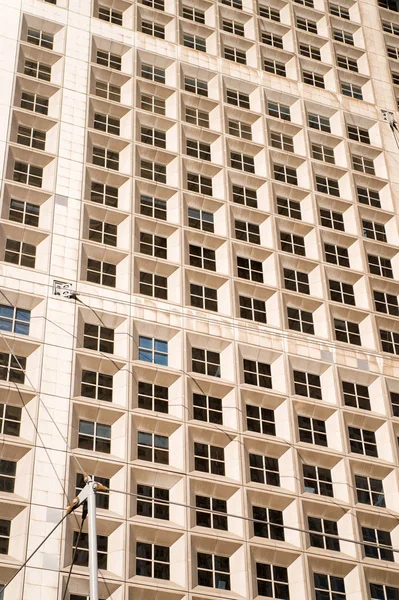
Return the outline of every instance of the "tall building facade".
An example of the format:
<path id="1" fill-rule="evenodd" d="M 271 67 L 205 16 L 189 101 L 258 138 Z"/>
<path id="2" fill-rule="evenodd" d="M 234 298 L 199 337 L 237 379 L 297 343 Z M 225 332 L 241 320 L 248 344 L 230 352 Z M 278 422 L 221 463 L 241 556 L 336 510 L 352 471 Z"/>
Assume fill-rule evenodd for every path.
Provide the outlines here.
<path id="1" fill-rule="evenodd" d="M 0 226 L 0 581 L 3 600 L 86 600 L 89 594 L 87 528 L 78 536 L 81 510 L 69 516 L 19 573 L 18 569 L 55 525 L 89 473 L 110 490 L 96 495 L 100 600 L 262 600 L 399 600 L 399 306 L 399 155 L 395 129 L 399 97 L 399 9 L 395 0 L 111 0 L 0 0 L 0 144 L 2 176 Z M 392 128 L 381 111 L 391 112 Z"/>

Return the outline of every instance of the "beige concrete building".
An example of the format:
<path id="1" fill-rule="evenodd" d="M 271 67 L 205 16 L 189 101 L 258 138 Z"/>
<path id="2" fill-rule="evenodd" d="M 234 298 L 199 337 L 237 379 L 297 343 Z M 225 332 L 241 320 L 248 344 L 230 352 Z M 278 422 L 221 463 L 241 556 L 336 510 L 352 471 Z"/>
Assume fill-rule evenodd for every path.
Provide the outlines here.
<path id="1" fill-rule="evenodd" d="M 0 204 L 0 584 L 5 585 L 61 518 L 63 510 L 83 485 L 83 471 L 93 475 L 111 490 L 96 496 L 101 600 L 399 600 L 399 306 L 399 149 L 382 109 L 399 119 L 399 9 L 395 0 L 107 0 L 0 0 L 0 163 L 2 178 Z M 1 594 L 3 600 L 86 600 L 88 596 L 87 528 L 77 543 L 80 514 L 70 515 Z M 67 589 L 66 580 L 76 545 L 75 563 Z"/>

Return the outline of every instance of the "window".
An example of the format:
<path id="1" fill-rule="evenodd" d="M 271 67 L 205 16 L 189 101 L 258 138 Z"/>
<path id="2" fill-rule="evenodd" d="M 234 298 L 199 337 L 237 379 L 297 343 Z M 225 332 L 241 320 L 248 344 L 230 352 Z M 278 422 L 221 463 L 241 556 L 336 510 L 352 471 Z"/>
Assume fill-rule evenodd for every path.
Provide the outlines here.
<path id="1" fill-rule="evenodd" d="M 364 410 L 371 410 L 370 400 L 368 387 L 357 383 L 343 381 L 342 385 L 344 401 L 345 405 Z"/>
<path id="2" fill-rule="evenodd" d="M 232 196 L 233 202 L 247 206 L 253 208 L 257 208 L 257 194 L 256 190 L 241 186 L 233 185 L 232 188 Z"/>
<path id="3" fill-rule="evenodd" d="M 316 60 L 321 61 L 321 56 L 320 49 L 309 44 L 299 44 L 300 54 L 309 58 Z"/>
<path id="4" fill-rule="evenodd" d="M 167 277 L 165 277 L 151 273 L 140 271 L 139 282 L 139 293 L 152 297 L 163 299 L 167 300 Z"/>
<path id="5" fill-rule="evenodd" d="M 116 287 L 116 265 L 110 263 L 94 260 L 89 258 L 87 264 L 87 281 L 111 287 Z"/>
<path id="6" fill-rule="evenodd" d="M 220 398 L 193 393 L 193 417 L 198 420 L 216 424 L 223 424 L 222 401 Z"/>
<path id="7" fill-rule="evenodd" d="M 289 595 L 288 572 L 286 567 L 284 567 L 262 563 L 256 563 L 256 571 L 257 591 L 258 595 L 273 598 L 277 598 L 285 600 L 289 600 Z"/>
<path id="8" fill-rule="evenodd" d="M 349 343 L 361 346 L 361 340 L 359 327 L 358 323 L 348 321 L 340 319 L 334 319 L 334 327 L 336 339 L 338 341 Z"/>
<path id="9" fill-rule="evenodd" d="M 155 82 L 164 84 L 166 80 L 166 76 L 165 69 L 148 64 L 141 64 L 141 77 Z M 164 100 L 163 103 L 164 105 Z M 156 112 L 158 111 L 153 111 Z"/>
<path id="10" fill-rule="evenodd" d="M 378 0 L 378 5 L 383 8 L 397 12 L 399 12 L 399 9 L 397 5 L 396 0 Z"/>
<path id="11" fill-rule="evenodd" d="M 109 489 L 104 490 L 97 489 L 95 494 L 96 500 L 96 507 L 105 510 L 109 510 Z M 81 473 L 77 473 L 76 478 L 76 486 L 75 495 L 78 496 L 78 495 L 86 485 L 85 480 L 85 476 Z M 109 488 L 110 484 L 110 480 L 104 477 L 92 476 L 95 482 L 99 483 L 107 488 Z"/>
<path id="12" fill-rule="evenodd" d="M 94 113 L 94 129 L 96 129 L 107 133 L 116 135 L 120 135 L 120 119 L 99 113 Z"/>
<path id="13" fill-rule="evenodd" d="M 292 270 L 294 269 L 284 269 L 284 281 L 285 289 L 287 289 L 300 293 L 310 294 L 310 290 L 308 274 L 303 272 Z"/>
<path id="14" fill-rule="evenodd" d="M 254 157 L 246 155 L 242 153 L 230 152 L 230 157 L 231 167 L 234 168 L 251 173 L 255 173 Z"/>
<path id="15" fill-rule="evenodd" d="M 164 4 L 164 0 L 142 0 L 142 4 L 149 7 L 163 11 L 164 11 L 165 7 Z"/>
<path id="16" fill-rule="evenodd" d="M 251 297 L 239 296 L 239 300 L 240 316 L 242 318 L 261 323 L 266 323 L 266 306 L 265 301 L 261 300 Z"/>
<path id="17" fill-rule="evenodd" d="M 339 5 L 334 4 L 330 3 L 330 5 L 329 3 L 330 13 L 341 18 L 345 19 L 350 20 L 350 17 L 348 9 Z"/>
<path id="18" fill-rule="evenodd" d="M 268 115 L 284 120 L 291 121 L 290 112 L 290 107 L 277 103 L 268 101 L 267 104 Z"/>
<path id="19" fill-rule="evenodd" d="M 382 23 L 383 31 L 391 34 L 398 35 L 399 35 L 399 25 L 396 25 L 398 24 L 392 22 L 382 21 Z"/>
<path id="20" fill-rule="evenodd" d="M 252 509 L 252 513 L 254 521 L 253 525 L 254 529 L 254 535 L 259 537 L 283 541 L 285 540 L 283 520 L 283 511 L 270 509 L 265 507 L 253 506 Z"/>
<path id="21" fill-rule="evenodd" d="M 355 306 L 355 301 L 354 290 L 353 285 L 349 284 L 339 281 L 329 280 L 330 296 L 331 300 L 334 301 Z"/>
<path id="22" fill-rule="evenodd" d="M 0 459 L 0 491 L 3 492 L 12 493 L 14 492 L 16 473 L 16 462 L 3 459 Z"/>
<path id="23" fill-rule="evenodd" d="M 281 250 L 283 251 L 302 256 L 306 256 L 304 238 L 300 236 L 293 234 L 285 232 L 280 232 L 280 236 Z"/>
<path id="24" fill-rule="evenodd" d="M 73 533 L 72 556 L 74 556 L 74 565 L 89 567 L 89 537 L 87 533 L 75 531 Z M 106 570 L 107 566 L 108 536 L 97 535 L 97 552 L 98 568 Z"/>
<path id="25" fill-rule="evenodd" d="M 147 94 L 141 94 L 141 101 L 140 108 L 144 110 L 152 112 L 157 114 L 166 115 L 166 109 L 165 100 L 156 96 Z"/>
<path id="26" fill-rule="evenodd" d="M 244 25 L 241 23 L 229 20 L 224 19 L 222 22 L 222 26 L 223 30 L 236 35 L 240 36 L 244 36 Z"/>
<path id="27" fill-rule="evenodd" d="M 280 35 L 274 34 L 276 33 L 262 31 L 261 34 L 261 42 L 270 46 L 277 47 L 275 48 L 283 49 L 283 39 Z"/>
<path id="28" fill-rule="evenodd" d="M 259 5 L 259 13 L 262 17 L 270 19 L 277 22 L 280 22 L 280 14 L 278 10 L 274 9 L 269 6 L 261 5 Z"/>
<path id="29" fill-rule="evenodd" d="M 137 514 L 145 517 L 165 520 L 169 520 L 169 490 L 152 486 L 137 484 Z"/>
<path id="30" fill-rule="evenodd" d="M 96 60 L 97 58 L 97 64 L 116 70 L 121 71 L 122 61 L 122 57 L 118 55 L 112 53 L 108 51 L 97 50 Z"/>
<path id="31" fill-rule="evenodd" d="M 123 23 L 122 12 L 118 11 L 114 9 L 102 6 L 99 6 L 98 11 L 98 18 L 113 24 L 122 25 Z"/>
<path id="32" fill-rule="evenodd" d="M 237 239 L 251 243 L 256 244 L 260 244 L 260 230 L 258 225 L 251 223 L 247 221 L 241 221 L 235 220 L 235 235 Z"/>
<path id="33" fill-rule="evenodd" d="M 348 57 L 349 56 L 341 55 L 337 55 L 336 60 L 337 58 L 337 66 L 342 68 L 348 70 L 355 72 L 358 72 L 358 68 L 357 61 Z"/>
<path id="34" fill-rule="evenodd" d="M 162 148 L 166 148 L 166 133 L 163 131 L 155 129 L 156 128 L 141 127 L 141 142 L 152 145 Z"/>
<path id="35" fill-rule="evenodd" d="M 47 115 L 48 111 L 49 99 L 38 95 L 34 93 L 22 92 L 21 97 L 21 101 L 20 106 L 24 109 L 41 114 Z"/>
<path id="36" fill-rule="evenodd" d="M 375 309 L 379 312 L 396 316 L 399 316 L 399 312 L 398 297 L 395 295 L 379 291 L 373 290 L 374 301 L 375 305 Z"/>
<path id="37" fill-rule="evenodd" d="M 328 117 L 324 117 L 320 115 L 312 114 L 308 114 L 308 126 L 311 128 L 326 132 L 331 133 L 331 129 L 329 119 Z"/>
<path id="38" fill-rule="evenodd" d="M 304 83 L 320 88 L 324 89 L 325 88 L 324 77 L 321 75 L 312 71 L 303 71 L 302 74 Z"/>
<path id="39" fill-rule="evenodd" d="M 346 267 L 350 267 L 349 257 L 347 248 L 329 244 L 324 244 L 325 258 L 326 262 L 337 265 Z"/>
<path id="40" fill-rule="evenodd" d="M 140 231 L 140 244 L 139 246 L 140 252 L 147 255 L 165 259 L 167 258 L 167 238 L 156 235 L 142 231 Z"/>
<path id="41" fill-rule="evenodd" d="M 225 59 L 241 64 L 246 64 L 246 55 L 245 51 L 242 51 L 234 47 L 231 47 L 225 46 L 223 55 Z"/>
<path id="42" fill-rule="evenodd" d="M 118 171 L 119 169 L 119 152 L 111 151 L 109 148 L 93 147 L 93 154 L 92 161 L 95 165 Z"/>
<path id="43" fill-rule="evenodd" d="M 190 265 L 196 267 L 213 271 L 216 271 L 216 254 L 214 250 L 199 246 L 189 244 L 189 259 Z"/>
<path id="44" fill-rule="evenodd" d="M 308 527 L 311 533 L 309 533 L 309 542 L 311 546 L 333 551 L 340 551 L 340 542 L 338 538 L 338 531 L 337 522 L 326 519 L 324 519 L 308 516 Z"/>
<path id="45" fill-rule="evenodd" d="M 343 214 L 335 212 L 329 209 L 320 209 L 320 220 L 322 226 L 342 231 L 345 231 L 343 216 Z"/>
<path id="46" fill-rule="evenodd" d="M 263 283 L 263 267 L 261 262 L 255 260 L 237 256 L 237 277 L 260 283 Z"/>
<path id="47" fill-rule="evenodd" d="M 312 157 L 317 160 L 323 161 L 331 164 L 335 164 L 335 158 L 333 149 L 323 145 L 312 144 L 311 147 L 312 153 Z"/>
<path id="48" fill-rule="evenodd" d="M 321 383 L 319 375 L 294 370 L 293 373 L 295 394 L 316 399 L 318 400 L 322 400 Z"/>
<path id="49" fill-rule="evenodd" d="M 373 431 L 351 427 L 348 427 L 349 440 L 350 444 L 350 448 L 351 452 L 368 456 L 378 457 L 377 446 L 375 436 L 375 432 Z"/>
<path id="50" fill-rule="evenodd" d="M 278 459 L 276 458 L 250 453 L 249 455 L 250 481 L 253 482 L 275 486 L 280 486 L 280 480 Z"/>
<path id="51" fill-rule="evenodd" d="M 184 34 L 183 37 L 183 45 L 190 48 L 198 50 L 204 52 L 206 52 L 206 42 L 205 38 L 196 35 Z"/>
<path id="52" fill-rule="evenodd" d="M 384 352 L 389 352 L 395 354 L 399 354 L 399 334 L 393 331 L 389 331 L 380 329 L 380 336 L 382 348 Z"/>
<path id="53" fill-rule="evenodd" d="M 37 149 L 43 150 L 45 149 L 46 133 L 32 128 L 20 125 L 18 128 L 17 143 L 30 147 Z"/>
<path id="54" fill-rule="evenodd" d="M 283 134 L 284 133 L 272 131 L 270 135 L 271 146 L 276 148 L 290 152 L 294 152 L 294 146 L 293 139 L 291 136 Z"/>
<path id="55" fill-rule="evenodd" d="M 184 87 L 185 91 L 187 91 L 203 96 L 208 96 L 208 82 L 185 76 L 184 81 Z"/>
<path id="56" fill-rule="evenodd" d="M 362 527 L 362 535 L 364 543 L 364 552 L 366 557 L 382 560 L 394 562 L 394 557 L 392 547 L 391 535 L 389 531 Z M 368 546 L 367 542 L 374 544 Z"/>
<path id="57" fill-rule="evenodd" d="M 221 377 L 220 368 L 220 354 L 216 352 L 211 351 L 198 348 L 192 348 L 192 370 L 193 372 L 215 377 Z"/>
<path id="58" fill-rule="evenodd" d="M 31 311 L 29 310 L 7 305 L 0 305 L 0 330 L 25 335 L 29 335 L 30 322 L 31 316 Z"/>
<path id="59" fill-rule="evenodd" d="M 316 33 L 317 35 L 317 24 L 316 22 L 306 18 L 303 18 L 297 17 L 296 22 L 296 26 L 297 28 L 311 33 Z"/>
<path id="60" fill-rule="evenodd" d="M 102 400 L 110 402 L 112 401 L 113 384 L 113 376 L 93 371 L 84 370 L 82 371 L 81 394 L 82 396 L 98 400 Z"/>
<path id="61" fill-rule="evenodd" d="M 274 436 L 276 435 L 274 411 L 263 407 L 247 404 L 246 407 L 246 414 L 247 430 L 255 432 Z"/>
<path id="62" fill-rule="evenodd" d="M 227 103 L 241 108 L 250 109 L 250 102 L 249 95 L 245 93 L 236 90 L 226 89 L 226 99 Z"/>
<path id="63" fill-rule="evenodd" d="M 196 442 L 194 444 L 194 456 L 195 470 L 202 472 L 225 476 L 224 448 Z"/>
<path id="64" fill-rule="evenodd" d="M 313 418 L 298 415 L 298 425 L 300 441 L 303 442 L 322 446 L 327 447 L 327 436 L 326 432 L 325 421 Z"/>
<path id="65" fill-rule="evenodd" d="M 222 0 L 222 3 L 228 6 L 239 9 L 242 9 L 242 0 Z"/>
<path id="66" fill-rule="evenodd" d="M 303 465 L 304 488 L 304 492 L 314 494 L 333 497 L 333 488 L 331 475 L 331 471 L 328 469 L 316 466 L 307 465 Z"/>
<path id="67" fill-rule="evenodd" d="M 0 404 L 0 433 L 5 435 L 9 435 L 18 437 L 20 434 L 20 430 L 22 410 L 21 408 L 16 406 L 4 404 Z"/>
<path id="68" fill-rule="evenodd" d="M 22 385 L 25 381 L 26 358 L 21 356 L 16 356 L 2 352 L 0 355 L 0 380 L 16 383 L 21 383 Z"/>
<path id="69" fill-rule="evenodd" d="M 314 8 L 314 4 L 313 0 L 294 0 L 296 3 L 313 8 Z"/>
<path id="70" fill-rule="evenodd" d="M 245 359 L 244 358 L 243 363 L 244 383 L 260 387 L 268 388 L 272 388 L 271 368 L 269 364 L 251 360 Z"/>
<path id="71" fill-rule="evenodd" d="M 188 209 L 188 225 L 193 228 L 198 229 L 209 232 L 214 232 L 214 214 L 200 209 L 188 208 Z"/>
<path id="72" fill-rule="evenodd" d="M 53 49 L 54 35 L 50 33 L 47 33 L 41 30 L 37 30 L 32 28 L 28 28 L 27 37 L 28 42 L 41 47 L 52 50 Z"/>
<path id="73" fill-rule="evenodd" d="M 399 58 L 399 48 L 392 46 L 386 45 L 388 57 L 398 60 Z"/>
<path id="74" fill-rule="evenodd" d="M 377 479 L 365 476 L 355 475 L 355 483 L 357 495 L 357 501 L 360 503 L 374 506 L 385 507 L 385 500 L 382 480 Z"/>
<path id="75" fill-rule="evenodd" d="M 207 587 L 211 587 L 224 590 L 230 590 L 230 579 L 229 558 L 224 556 L 220 556 L 213 554 L 207 554 L 199 552 L 197 554 L 197 566 L 198 584 Z"/>
<path id="76" fill-rule="evenodd" d="M 340 196 L 339 187 L 338 181 L 329 178 L 325 176 L 320 176 L 316 175 L 316 187 L 317 191 L 326 194 L 332 195 L 338 197 Z"/>
<path id="77" fill-rule="evenodd" d="M 189 191 L 200 193 L 206 195 L 212 196 L 212 178 L 204 176 L 196 173 L 192 173 L 188 172 L 187 175 L 187 187 Z"/>
<path id="78" fill-rule="evenodd" d="M 185 106 L 185 118 L 186 122 L 202 127 L 209 128 L 210 125 L 209 120 L 209 113 L 205 111 L 202 111 L 197 108 L 194 108 L 190 106 Z"/>
<path id="79" fill-rule="evenodd" d="M 153 162 L 147 161 L 142 160 L 140 164 L 140 176 L 147 179 L 161 183 L 166 184 L 166 165 L 161 164 Z"/>
<path id="80" fill-rule="evenodd" d="M 160 365 L 164 366 L 168 366 L 168 342 L 157 339 L 147 337 L 143 336 L 139 336 L 139 349 L 138 359 L 146 362 Z"/>
<path id="81" fill-rule="evenodd" d="M 392 79 L 393 84 L 398 85 L 399 85 L 399 73 L 397 72 L 391 71 Z"/>
<path id="82" fill-rule="evenodd" d="M 289 217 L 295 219 L 301 220 L 301 209 L 300 202 L 295 201 L 285 198 L 277 197 L 277 206 L 278 214 Z"/>
<path id="83" fill-rule="evenodd" d="M 44 81 L 50 82 L 51 78 L 51 66 L 35 61 L 25 60 L 24 67 L 24 74 Z"/>
<path id="84" fill-rule="evenodd" d="M 399 596 L 399 588 L 385 585 L 382 584 L 370 583 L 370 592 L 371 600 L 396 600 Z"/>
<path id="85" fill-rule="evenodd" d="M 142 409 L 164 413 L 168 414 L 168 388 L 164 386 L 154 384 L 146 382 L 138 381 L 138 407 Z"/>
<path id="86" fill-rule="evenodd" d="M 116 247 L 117 243 L 117 226 L 113 224 L 98 220 L 90 219 L 89 222 L 89 239 L 100 243 Z"/>
<path id="87" fill-rule="evenodd" d="M 137 438 L 137 459 L 167 465 L 169 464 L 169 441 L 168 437 L 157 434 L 154 434 L 146 432 L 138 431 Z"/>
<path id="88" fill-rule="evenodd" d="M 356 126 L 352 125 L 348 125 L 347 127 L 348 137 L 349 139 L 367 144 L 371 144 L 370 140 L 369 131 L 366 129 Z"/>
<path id="89" fill-rule="evenodd" d="M 377 255 L 372 255 L 368 254 L 367 256 L 369 268 L 370 273 L 389 278 L 393 278 L 393 272 L 392 267 L 391 260 Z"/>
<path id="90" fill-rule="evenodd" d="M 395 392 L 390 392 L 391 403 L 392 405 L 392 410 L 393 416 L 398 417 L 399 417 L 399 394 Z"/>
<path id="91" fill-rule="evenodd" d="M 251 126 L 241 121 L 229 120 L 228 123 L 228 134 L 232 135 L 246 139 L 251 140 L 252 138 Z"/>
<path id="92" fill-rule="evenodd" d="M 196 525 L 199 526 L 216 529 L 227 531 L 228 529 L 228 521 L 227 516 L 223 516 L 223 514 L 214 514 L 217 513 L 227 513 L 227 504 L 226 500 L 210 497 L 196 495 Z"/>
<path id="93" fill-rule="evenodd" d="M 333 36 L 334 40 L 354 46 L 354 41 L 352 33 L 344 31 L 344 30 L 333 29 Z"/>
<path id="94" fill-rule="evenodd" d="M 111 426 L 107 424 L 103 424 L 84 420 L 80 420 L 79 424 L 78 447 L 82 449 L 110 454 L 111 452 Z"/>
<path id="95" fill-rule="evenodd" d="M 210 144 L 201 142 L 197 140 L 193 140 L 187 139 L 186 142 L 186 151 L 187 155 L 192 156 L 199 159 L 204 160 L 211 161 L 211 148 Z"/>
<path id="96" fill-rule="evenodd" d="M 6 239 L 5 254 L 4 261 L 12 264 L 31 268 L 35 268 L 36 254 L 36 247 L 32 245 L 27 243 L 9 239 Z"/>
<path id="97" fill-rule="evenodd" d="M 373 175 L 375 175 L 375 171 L 373 161 L 362 156 L 352 155 L 352 157 L 353 169 L 357 171 Z"/>
<path id="98" fill-rule="evenodd" d="M 384 242 L 387 242 L 387 239 L 384 225 L 378 222 L 365 220 L 363 218 L 362 222 L 363 232 L 364 237 Z"/>
<path id="99" fill-rule="evenodd" d="M 136 544 L 136 574 L 140 576 L 155 578 L 165 580 L 170 580 L 170 551 L 169 547 L 162 546 L 148 543 L 138 542 Z"/>
<path id="100" fill-rule="evenodd" d="M 13 180 L 20 183 L 30 185 L 41 188 L 42 187 L 43 173 L 43 168 L 31 164 L 23 163 L 16 161 L 14 164 Z"/>
<path id="101" fill-rule="evenodd" d="M 275 60 L 264 59 L 263 64 L 264 70 L 267 72 L 284 77 L 286 77 L 286 71 L 285 64 Z"/>
<path id="102" fill-rule="evenodd" d="M 318 573 L 314 573 L 315 600 L 346 600 L 344 579 L 336 576 Z"/>
<path id="103" fill-rule="evenodd" d="M 150 217 L 167 221 L 167 204 L 165 200 L 160 199 L 142 194 L 140 197 L 140 214 Z"/>
<path id="104" fill-rule="evenodd" d="M 298 185 L 296 169 L 288 167 L 287 165 L 274 164 L 273 167 L 274 178 L 279 181 L 289 184 L 294 185 Z"/>
<path id="105" fill-rule="evenodd" d="M 105 82 L 100 80 L 96 80 L 95 85 L 95 92 L 96 96 L 112 101 L 119 102 L 121 101 L 121 86 L 113 85 L 108 82 Z"/>
<path id="106" fill-rule="evenodd" d="M 105 184 L 96 182 L 91 182 L 91 191 L 90 200 L 97 203 L 104 204 L 107 206 L 111 206 L 116 208 L 118 204 L 118 188 L 113 187 Z"/>
<path id="107" fill-rule="evenodd" d="M 356 99 L 363 100 L 363 96 L 361 87 L 352 83 L 346 82 L 341 82 L 341 92 L 343 95 L 351 97 Z"/>
<path id="108" fill-rule="evenodd" d="M 218 308 L 217 295 L 217 289 L 207 287 L 196 284 L 190 284 L 190 302 L 191 306 L 202 309 L 211 310 L 217 312 Z"/>
<path id="109" fill-rule="evenodd" d="M 205 15 L 204 11 L 195 8 L 191 6 L 183 6 L 182 11 L 182 17 L 202 24 L 205 24 Z"/>
<path id="110" fill-rule="evenodd" d="M 289 329 L 300 332 L 310 334 L 314 334 L 313 316 L 311 312 L 296 308 L 288 306 L 287 309 L 288 325 Z"/>

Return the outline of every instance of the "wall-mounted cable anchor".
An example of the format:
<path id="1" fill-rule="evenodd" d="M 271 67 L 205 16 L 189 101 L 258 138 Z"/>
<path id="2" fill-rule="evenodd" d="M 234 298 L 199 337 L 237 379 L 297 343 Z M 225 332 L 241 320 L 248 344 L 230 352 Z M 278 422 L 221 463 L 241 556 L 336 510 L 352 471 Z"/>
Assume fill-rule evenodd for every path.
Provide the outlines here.
<path id="1" fill-rule="evenodd" d="M 53 283 L 53 295 L 58 296 L 69 299 L 73 299 L 76 297 L 76 293 L 74 289 L 72 288 L 72 284 L 54 280 Z"/>

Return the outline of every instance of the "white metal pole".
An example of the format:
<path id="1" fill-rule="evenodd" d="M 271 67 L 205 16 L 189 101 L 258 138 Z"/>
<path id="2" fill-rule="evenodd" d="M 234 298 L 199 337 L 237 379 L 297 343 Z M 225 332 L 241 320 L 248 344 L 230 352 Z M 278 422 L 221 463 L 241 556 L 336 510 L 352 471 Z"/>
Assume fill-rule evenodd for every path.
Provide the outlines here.
<path id="1" fill-rule="evenodd" d="M 98 566 L 97 543 L 96 518 L 96 497 L 95 488 L 96 484 L 91 477 L 88 477 L 88 494 L 87 498 L 88 510 L 88 525 L 89 547 L 89 564 L 90 586 L 90 600 L 99 600 L 98 591 Z"/>

